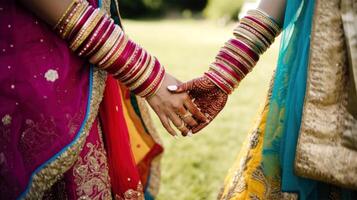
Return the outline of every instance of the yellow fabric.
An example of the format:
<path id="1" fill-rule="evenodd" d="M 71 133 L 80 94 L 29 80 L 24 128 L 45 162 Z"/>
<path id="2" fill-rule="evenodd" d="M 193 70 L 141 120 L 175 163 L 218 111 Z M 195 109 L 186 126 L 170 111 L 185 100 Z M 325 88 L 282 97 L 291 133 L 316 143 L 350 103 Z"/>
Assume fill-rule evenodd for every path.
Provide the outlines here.
<path id="1" fill-rule="evenodd" d="M 143 137 L 141 136 L 140 132 L 136 126 L 134 121 L 131 117 L 129 112 L 130 106 L 128 109 L 128 105 L 123 94 L 121 94 L 122 101 L 123 107 L 123 111 L 125 119 L 129 133 L 132 151 L 133 152 L 136 164 L 140 163 L 140 162 L 146 155 L 150 150 L 151 147 L 145 142 Z"/>
<path id="2" fill-rule="evenodd" d="M 219 199 L 228 199 L 232 200 L 241 199 L 247 199 L 253 196 L 260 199 L 264 199 L 266 191 L 266 185 L 265 180 L 257 177 L 252 177 L 257 175 L 257 170 L 259 170 L 262 158 L 262 154 L 261 153 L 265 129 L 266 120 L 268 111 L 268 107 L 267 104 L 264 108 L 259 120 L 257 122 L 256 128 L 252 132 L 245 141 L 238 157 L 232 168 L 230 169 L 225 181 L 224 186 L 220 195 Z"/>

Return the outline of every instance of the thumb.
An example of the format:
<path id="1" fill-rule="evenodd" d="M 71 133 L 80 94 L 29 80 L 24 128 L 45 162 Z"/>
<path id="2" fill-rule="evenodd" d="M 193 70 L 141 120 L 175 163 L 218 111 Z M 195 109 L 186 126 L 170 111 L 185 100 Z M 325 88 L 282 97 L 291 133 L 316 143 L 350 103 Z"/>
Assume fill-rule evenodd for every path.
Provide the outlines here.
<path id="1" fill-rule="evenodd" d="M 183 83 L 178 85 L 171 85 L 167 86 L 167 88 L 170 92 L 175 93 L 180 93 L 187 92 L 187 90 L 189 90 L 191 84 L 192 84 L 191 80 L 190 82 Z"/>

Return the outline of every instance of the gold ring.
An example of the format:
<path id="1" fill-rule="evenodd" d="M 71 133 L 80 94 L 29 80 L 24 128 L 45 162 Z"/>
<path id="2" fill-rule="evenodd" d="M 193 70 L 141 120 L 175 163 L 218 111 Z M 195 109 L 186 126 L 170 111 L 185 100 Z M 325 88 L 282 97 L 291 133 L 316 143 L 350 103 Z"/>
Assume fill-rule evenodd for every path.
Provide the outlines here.
<path id="1" fill-rule="evenodd" d="M 176 127 L 180 130 L 184 128 L 185 127 L 185 123 L 182 121 L 181 120 L 181 125 L 178 127 Z"/>
<path id="2" fill-rule="evenodd" d="M 184 119 L 188 117 L 191 117 L 193 115 L 189 112 L 187 112 L 180 118 Z"/>

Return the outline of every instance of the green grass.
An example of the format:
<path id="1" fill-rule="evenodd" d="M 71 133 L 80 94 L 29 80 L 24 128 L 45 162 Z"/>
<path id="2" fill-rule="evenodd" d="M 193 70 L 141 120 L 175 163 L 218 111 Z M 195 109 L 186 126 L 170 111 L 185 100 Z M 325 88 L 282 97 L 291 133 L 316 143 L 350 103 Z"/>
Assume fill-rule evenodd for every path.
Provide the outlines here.
<path id="1" fill-rule="evenodd" d="M 175 140 L 163 129 L 157 117 L 154 115 L 155 123 L 166 147 L 162 162 L 162 180 L 158 200 L 202 200 L 206 199 L 211 200 L 215 199 L 222 184 L 227 171 L 234 161 L 248 132 L 252 127 L 260 107 L 264 101 L 269 82 L 276 63 L 278 51 L 277 41 L 262 58 L 256 68 L 241 84 L 237 90 L 232 94 L 224 111 L 205 129 L 197 135 L 191 138 L 182 138 Z M 206 70 L 221 46 L 231 36 L 234 24 L 223 27 L 219 26 L 213 22 L 207 21 L 181 20 L 164 20 L 162 21 L 125 21 L 124 24 L 130 36 L 153 54 L 157 56 L 171 74 L 182 80 L 187 80 L 199 76 Z"/>

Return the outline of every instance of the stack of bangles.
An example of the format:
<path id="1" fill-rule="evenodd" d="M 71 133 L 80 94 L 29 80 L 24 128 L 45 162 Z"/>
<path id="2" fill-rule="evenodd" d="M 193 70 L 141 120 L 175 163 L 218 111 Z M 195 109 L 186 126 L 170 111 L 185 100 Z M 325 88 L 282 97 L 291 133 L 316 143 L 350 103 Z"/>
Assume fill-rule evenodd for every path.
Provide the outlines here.
<path id="1" fill-rule="evenodd" d="M 274 41 L 275 37 L 278 36 L 281 30 L 280 26 L 268 15 L 262 11 L 258 10 L 250 10 L 244 18 L 243 17 L 234 31 L 235 38 L 231 39 L 225 43 L 225 46 L 221 48 L 214 62 L 210 66 L 210 70 L 204 74 L 208 78 L 227 94 L 232 93 L 239 83 L 254 67 L 259 59 L 260 54 L 264 53 L 267 49 Z"/>
<path id="2" fill-rule="evenodd" d="M 95 9 L 84 0 L 74 0 L 54 27 L 54 30 L 64 39 L 69 42 L 70 48 L 80 56 L 85 57 L 93 64 L 100 68 L 105 70 L 121 81 L 132 91 L 136 94 L 143 97 L 148 97 L 154 94 L 160 87 L 165 75 L 164 68 L 155 57 L 151 56 L 148 52 L 128 38 L 128 37 L 123 31 L 104 11 L 99 8 Z"/>

